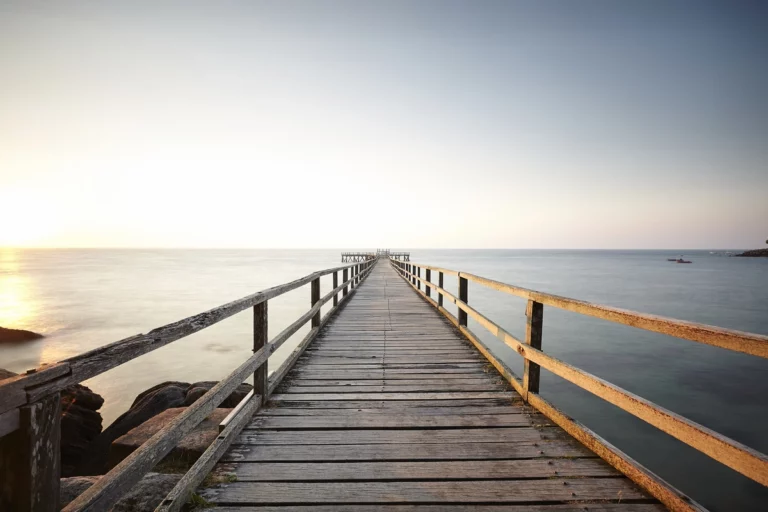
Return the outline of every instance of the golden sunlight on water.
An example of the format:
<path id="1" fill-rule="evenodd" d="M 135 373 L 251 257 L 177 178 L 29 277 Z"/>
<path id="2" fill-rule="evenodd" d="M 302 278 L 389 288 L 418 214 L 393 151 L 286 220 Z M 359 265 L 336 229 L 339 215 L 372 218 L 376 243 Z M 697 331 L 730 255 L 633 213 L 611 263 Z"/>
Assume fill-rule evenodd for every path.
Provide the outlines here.
<path id="1" fill-rule="evenodd" d="M 35 304 L 29 292 L 30 280 L 19 275 L 19 262 L 17 249 L 0 249 L 0 326 L 8 328 L 23 328 L 30 329 L 35 315 Z"/>

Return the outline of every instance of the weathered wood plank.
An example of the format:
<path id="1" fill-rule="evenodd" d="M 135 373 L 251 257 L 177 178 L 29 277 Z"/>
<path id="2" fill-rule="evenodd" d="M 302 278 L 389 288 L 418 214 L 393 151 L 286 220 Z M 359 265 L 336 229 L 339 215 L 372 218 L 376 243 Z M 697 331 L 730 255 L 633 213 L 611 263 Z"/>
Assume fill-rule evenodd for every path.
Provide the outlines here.
<path id="1" fill-rule="evenodd" d="M 449 445 L 433 444 L 389 444 L 367 445 L 303 445 L 289 446 L 241 445 L 233 446 L 221 460 L 227 461 L 270 461 L 274 462 L 327 461 L 426 460 L 479 460 L 502 459 L 523 459 L 557 457 L 589 457 L 594 455 L 583 447 L 572 442 L 548 441 L 535 446 L 533 444 L 483 443 L 454 443 Z"/>
<path id="2" fill-rule="evenodd" d="M 499 406 L 494 405 L 485 407 L 479 406 L 450 407 L 432 406 L 398 408 L 397 416 L 424 416 L 447 415 L 465 418 L 476 415 L 493 416 L 498 417 L 504 415 L 517 415 L 524 414 L 532 417 L 545 418 L 538 413 L 531 413 L 530 409 L 511 405 Z M 262 409 L 256 418 L 271 416 L 316 416 L 325 417 L 383 415 L 389 416 L 393 415 L 393 407 L 363 408 L 361 403 L 361 407 L 331 408 L 311 407 L 307 408 L 293 407 L 278 407 Z M 537 419 L 537 424 L 541 422 Z"/>
<path id="3" fill-rule="evenodd" d="M 399 401 L 422 400 L 435 400 L 448 401 L 456 399 L 513 398 L 512 392 L 496 391 L 479 391 L 477 392 L 437 392 L 427 393 L 423 392 L 405 393 L 396 393 L 392 392 L 386 393 L 292 393 L 276 394 L 272 396 L 272 400 L 277 402 L 302 401 L 315 401 L 332 400 L 336 401 L 345 400 L 388 400 Z"/>
<path id="4" fill-rule="evenodd" d="M 537 505 L 523 504 L 487 505 L 449 504 L 443 503 L 439 505 L 420 504 L 416 505 L 390 505 L 386 504 L 366 505 L 357 504 L 353 505 L 336 504 L 332 505 L 311 505 L 265 506 L 251 507 L 247 505 L 243 506 L 225 506 L 216 508 L 216 512 L 363 512 L 661 512 L 667 509 L 657 504 L 590 502 L 577 501 L 569 504 L 556 504 Z"/>
<path id="5" fill-rule="evenodd" d="M 620 476 L 619 472 L 597 459 L 556 459 L 457 461 L 373 462 L 321 463 L 233 463 L 223 466 L 222 470 L 235 475 L 238 481 L 309 481 L 313 480 L 336 481 L 365 480 L 395 480 L 399 481 L 412 480 L 456 480 L 585 477 L 611 477 Z"/>
<path id="6" fill-rule="evenodd" d="M 341 430 L 314 430 L 308 434 L 307 429 L 323 428 L 312 426 L 326 424 L 325 418 L 311 418 L 289 418 L 305 425 L 303 430 L 294 431 L 288 430 L 246 430 L 238 437 L 236 443 L 243 445 L 251 444 L 270 445 L 344 445 L 359 444 L 363 445 L 380 444 L 448 444 L 464 442 L 475 443 L 491 442 L 496 443 L 502 442 L 512 444 L 536 444 L 557 438 L 562 441 L 571 440 L 558 429 L 533 429 L 527 421 L 512 427 L 459 428 L 445 429 L 437 425 L 422 429 L 382 429 L 383 425 L 372 424 L 369 429 Z M 440 416 L 426 417 L 429 422 L 440 423 L 446 417 Z M 269 423 L 292 423 L 284 418 L 270 418 Z M 521 415 L 511 415 L 503 417 L 521 420 L 527 419 Z M 382 421 L 382 417 L 372 419 Z"/>
<path id="7" fill-rule="evenodd" d="M 331 503 L 437 503 L 442 502 L 467 503 L 559 502 L 581 500 L 636 500 L 649 498 L 624 478 L 600 478 L 596 479 L 554 479 L 534 480 L 423 482 L 339 482 L 235 482 L 216 489 L 210 489 L 202 492 L 203 497 L 226 503 L 262 504 Z"/>
<path id="8" fill-rule="evenodd" d="M 470 384 L 452 384 L 448 383 L 436 384 L 410 385 L 395 385 L 385 384 L 381 385 L 373 384 L 364 385 L 318 386 L 287 386 L 280 392 L 285 394 L 300 393 L 400 393 L 423 392 L 464 392 L 503 391 L 505 387 L 497 383 L 489 382 L 490 383 Z"/>
<path id="9" fill-rule="evenodd" d="M 499 406 L 510 405 L 514 403 L 521 403 L 519 397 L 505 397 L 499 398 L 461 399 L 436 401 L 428 399 L 412 400 L 303 400 L 291 401 L 271 402 L 267 405 L 274 410 L 292 408 L 336 409 L 343 408 L 375 408 L 393 410 L 408 409 L 414 407 L 447 407 L 456 408 L 482 406 Z"/>

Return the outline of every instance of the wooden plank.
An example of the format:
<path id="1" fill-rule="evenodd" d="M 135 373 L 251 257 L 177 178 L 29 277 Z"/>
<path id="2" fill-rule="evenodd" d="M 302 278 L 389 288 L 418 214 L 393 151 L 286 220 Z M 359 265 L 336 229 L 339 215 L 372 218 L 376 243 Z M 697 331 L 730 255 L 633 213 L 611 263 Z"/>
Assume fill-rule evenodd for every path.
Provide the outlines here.
<path id="1" fill-rule="evenodd" d="M 509 392 L 498 391 L 480 391 L 478 392 L 462 392 L 406 393 L 286 393 L 273 395 L 272 399 L 279 402 L 298 401 L 314 401 L 331 400 L 335 401 L 346 400 L 388 400 L 399 401 L 422 400 L 435 400 L 448 401 L 456 399 L 472 399 L 495 398 L 503 398 L 512 399 L 513 395 Z"/>
<path id="2" fill-rule="evenodd" d="M 431 385 L 438 385 L 445 383 L 456 385 L 466 384 L 471 385 L 475 385 L 489 383 L 500 383 L 500 377 L 494 378 L 484 374 L 469 377 L 453 374 L 449 374 L 444 378 L 430 378 L 424 374 L 418 374 L 426 377 L 419 379 L 391 379 L 382 375 L 372 379 L 342 380 L 306 379 L 294 377 L 290 380 L 290 385 L 296 388 L 316 386 L 353 386 L 370 385 L 378 383 L 396 386 Z"/>
<path id="3" fill-rule="evenodd" d="M 279 431 L 267 430 L 247 430 L 238 437 L 236 444 L 283 445 L 362 445 L 385 444 L 450 444 L 463 442 L 480 443 L 536 444 L 557 438 L 561 440 L 570 439 L 558 429 L 538 429 L 531 427 L 529 422 L 520 422 L 514 427 L 500 427 L 490 428 L 486 424 L 479 428 L 456 428 L 452 429 L 438 428 L 445 416 L 426 417 L 426 428 L 416 429 L 397 428 L 379 424 L 384 418 L 378 416 L 371 422 L 361 421 L 363 429 L 340 430 L 336 427 L 329 430 L 325 426 L 333 423 L 326 418 L 311 417 L 307 418 L 271 418 L 264 423 L 281 424 L 300 423 L 304 425 L 303 429 L 297 431 L 283 430 Z M 500 418 L 527 419 L 521 415 L 507 415 Z M 309 434 L 306 429 L 315 429 Z M 386 426 L 391 428 L 382 429 Z"/>
<path id="4" fill-rule="evenodd" d="M 240 482 L 299 481 L 323 480 L 328 481 L 350 481 L 359 480 L 382 481 L 391 480 L 398 481 L 417 480 L 421 481 L 438 480 L 458 480 L 538 478 L 591 477 L 611 477 L 620 476 L 619 472 L 597 459 L 532 459 L 530 460 L 516 460 L 383 462 L 311 463 L 231 463 L 221 468 L 226 472 L 235 475 Z"/>
<path id="5" fill-rule="evenodd" d="M 360 408 L 377 408 L 394 410 L 415 407 L 427 407 L 431 406 L 448 407 L 493 406 L 504 406 L 519 402 L 519 398 L 505 396 L 501 398 L 467 399 L 443 400 L 437 401 L 429 399 L 411 400 L 304 400 L 271 402 L 267 405 L 276 409 L 295 408 L 304 408 L 309 407 L 317 409 Z"/>
<path id="6" fill-rule="evenodd" d="M 438 384 L 408 385 L 371 384 L 367 385 L 315 386 L 286 386 L 280 393 L 287 394 L 300 393 L 304 394 L 309 393 L 400 393 L 427 392 L 462 392 L 503 391 L 505 387 L 496 383 L 491 382 L 480 384 L 452 384 L 448 383 Z"/>
<path id="7" fill-rule="evenodd" d="M 532 417 L 544 417 L 537 413 L 531 413 L 530 409 L 517 406 L 508 405 L 500 406 L 495 405 L 485 406 L 443 407 L 438 402 L 438 406 L 423 406 L 400 408 L 398 415 L 416 415 L 420 416 L 449 415 L 466 418 L 475 415 L 514 415 L 525 414 Z M 330 417 L 344 416 L 389 415 L 393 415 L 392 407 L 364 408 L 360 407 L 334 408 L 306 407 L 268 407 L 260 411 L 258 418 L 269 416 L 313 416 Z M 434 403 L 428 400 L 429 405 Z"/>
<path id="8" fill-rule="evenodd" d="M 434 444 L 387 444 L 365 445 L 297 445 L 293 446 L 235 445 L 222 457 L 222 461 L 239 462 L 253 461 L 290 462 L 313 461 L 331 461 L 438 460 L 473 460 L 545 458 L 558 457 L 590 457 L 595 456 L 583 447 L 571 441 L 549 441 L 540 443 L 536 447 L 532 444 L 484 443 L 456 443 L 448 445 Z"/>
<path id="9" fill-rule="evenodd" d="M 441 502 L 470 503 L 558 502 L 576 500 L 637 500 L 648 499 L 646 495 L 622 478 L 601 478 L 597 479 L 561 479 L 486 481 L 434 481 L 413 483 L 409 482 L 263 482 L 236 482 L 213 489 L 202 491 L 202 496 L 207 499 L 229 503 L 257 504 L 338 503 L 437 503 Z"/>
<path id="10" fill-rule="evenodd" d="M 420 504 L 416 505 L 395 505 L 387 504 L 365 505 L 358 504 L 352 505 L 337 504 L 331 505 L 296 505 L 260 506 L 256 508 L 248 506 L 216 506 L 216 512 L 360 512 L 664 512 L 665 508 L 656 504 L 619 502 L 615 503 L 575 501 L 567 504 L 554 504 L 539 505 L 521 504 L 487 505 L 449 504 L 443 503 L 439 505 Z"/>
<path id="11" fill-rule="evenodd" d="M 409 438 L 408 434 L 398 429 L 413 428 L 431 429 L 425 432 L 433 432 L 437 429 L 453 428 L 457 429 L 466 428 L 483 429 L 488 430 L 489 427 L 529 427 L 533 425 L 551 424 L 547 421 L 536 420 L 527 415 L 521 414 L 482 415 L 418 414 L 399 414 L 395 416 L 380 414 L 367 414 L 360 412 L 354 415 L 335 414 L 331 415 L 272 415 L 255 418 L 247 428 L 264 430 L 275 429 L 285 431 L 292 430 L 345 429 L 349 430 L 356 429 L 396 429 L 392 435 L 396 439 L 402 439 L 402 442 L 413 442 L 406 439 L 415 439 L 419 436 Z M 502 440 L 493 437 L 492 434 L 506 435 L 506 432 L 486 432 L 486 436 L 493 441 Z M 322 443 L 313 433 L 306 441 Z M 382 435 L 381 440 L 390 439 L 389 435 Z M 536 431 L 539 436 L 549 434 Z M 340 444 L 354 444 L 350 441 Z"/>

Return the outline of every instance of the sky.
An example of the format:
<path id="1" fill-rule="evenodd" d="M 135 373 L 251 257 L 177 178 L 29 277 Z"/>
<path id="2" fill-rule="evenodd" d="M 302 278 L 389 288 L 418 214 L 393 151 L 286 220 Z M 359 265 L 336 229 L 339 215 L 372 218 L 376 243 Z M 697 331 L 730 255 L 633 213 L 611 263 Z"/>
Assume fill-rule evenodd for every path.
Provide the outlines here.
<path id="1" fill-rule="evenodd" d="M 0 3 L 0 246 L 60 247 L 595 248 L 748 248 L 765 246 L 768 224 L 768 3 L 731 1 L 389 1 L 47 2 L 6 0 Z"/>

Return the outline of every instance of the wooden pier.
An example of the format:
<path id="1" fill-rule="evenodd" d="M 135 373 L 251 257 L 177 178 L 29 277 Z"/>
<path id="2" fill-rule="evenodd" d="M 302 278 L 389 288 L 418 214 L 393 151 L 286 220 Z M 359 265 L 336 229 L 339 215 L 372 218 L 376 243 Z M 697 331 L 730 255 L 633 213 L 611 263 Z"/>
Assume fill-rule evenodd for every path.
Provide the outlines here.
<path id="1" fill-rule="evenodd" d="M 487 510 L 469 504 L 506 504 L 505 510 L 518 510 L 511 505 L 540 505 L 536 510 L 563 510 L 562 503 L 606 502 L 591 510 L 630 510 L 648 512 L 663 509 L 658 502 L 547 419 L 522 403 L 521 399 L 447 320 L 423 301 L 388 264 L 379 264 L 336 319 L 329 323 L 295 365 L 265 407 L 254 416 L 225 455 L 217 471 L 236 476 L 236 481 L 199 492 L 218 511 L 235 512 L 268 505 L 270 511 L 322 511 L 415 510 L 401 505 L 428 505 L 424 510 Z"/>
<path id="2" fill-rule="evenodd" d="M 700 511 L 704 508 L 539 395 L 539 368 L 544 368 L 637 417 L 760 484 L 768 486 L 767 456 L 543 352 L 543 307 L 552 307 L 768 359 L 768 337 L 640 313 L 534 291 L 454 270 L 415 263 L 378 251 L 362 261 L 313 273 L 179 321 L 0 382 L 0 483 L 0 510 L 58 511 L 60 391 L 246 310 L 253 312 L 253 355 L 65 508 L 65 512 L 108 510 L 244 381 L 253 375 L 254 388 L 220 425 L 220 434 L 157 508 L 157 512 L 181 511 L 194 492 L 224 512 L 437 511 L 510 512 L 519 511 Z M 528 300 L 526 337 L 520 341 L 469 304 L 469 282 Z M 268 301 L 308 285 L 310 310 L 270 340 L 268 336 Z M 470 318 L 516 351 L 524 360 L 524 375 L 518 378 L 467 326 Z M 283 364 L 267 378 L 269 356 L 308 322 L 311 328 Z M 456 294 L 444 289 L 445 274 L 458 278 Z M 321 296 L 320 278 L 332 275 L 332 289 Z M 212 469 L 221 484 L 200 487 Z M 457 317 L 443 308 L 446 301 L 457 305 Z M 329 302 L 333 307 L 322 317 L 321 308 Z"/>

